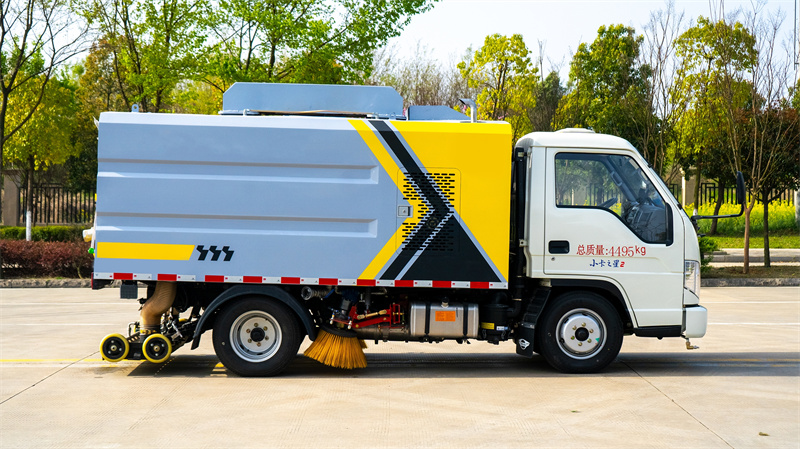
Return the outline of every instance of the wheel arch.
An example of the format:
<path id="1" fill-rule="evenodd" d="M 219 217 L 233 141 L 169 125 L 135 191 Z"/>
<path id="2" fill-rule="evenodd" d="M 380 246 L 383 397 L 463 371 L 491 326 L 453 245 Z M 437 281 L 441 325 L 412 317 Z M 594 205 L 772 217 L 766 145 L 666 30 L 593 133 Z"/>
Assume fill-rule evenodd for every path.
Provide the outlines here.
<path id="1" fill-rule="evenodd" d="M 604 298 L 615 308 L 621 319 L 625 333 L 631 333 L 636 326 L 636 323 L 625 298 L 621 290 L 614 284 L 610 282 L 602 280 L 582 279 L 551 279 L 552 293 L 548 305 L 558 300 L 558 297 L 567 293 L 579 291 L 588 291 L 599 295 Z"/>
<path id="2" fill-rule="evenodd" d="M 201 335 L 213 325 L 213 319 L 224 306 L 232 301 L 243 297 L 258 296 L 276 300 L 286 305 L 292 310 L 309 337 L 313 342 L 317 335 L 317 328 L 310 313 L 298 299 L 279 287 L 267 285 L 238 285 L 224 291 L 211 302 L 199 319 L 193 335 L 192 350 L 198 347 Z"/>

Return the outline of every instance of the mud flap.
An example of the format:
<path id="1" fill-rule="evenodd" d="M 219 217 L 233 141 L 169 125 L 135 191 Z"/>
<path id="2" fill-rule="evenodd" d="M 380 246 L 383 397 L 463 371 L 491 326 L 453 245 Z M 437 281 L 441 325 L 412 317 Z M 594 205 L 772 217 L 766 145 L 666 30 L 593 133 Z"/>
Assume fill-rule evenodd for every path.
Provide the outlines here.
<path id="1" fill-rule="evenodd" d="M 533 346 L 535 331 L 533 323 L 521 322 L 516 331 L 517 338 L 516 339 L 516 353 L 519 355 L 525 356 L 530 358 L 534 356 L 534 344 Z"/>

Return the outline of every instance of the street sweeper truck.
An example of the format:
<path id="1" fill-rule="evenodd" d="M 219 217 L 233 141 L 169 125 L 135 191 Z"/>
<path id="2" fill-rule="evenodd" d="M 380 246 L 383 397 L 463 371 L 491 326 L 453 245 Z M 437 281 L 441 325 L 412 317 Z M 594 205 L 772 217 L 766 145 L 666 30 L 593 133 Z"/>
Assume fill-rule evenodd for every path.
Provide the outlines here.
<path id="1" fill-rule="evenodd" d="M 94 255 L 93 289 L 119 281 L 121 298 L 137 299 L 140 284 L 148 287 L 138 320 L 130 324 L 126 334 L 107 335 L 99 344 L 104 359 L 113 362 L 129 359 L 163 363 L 183 344 L 196 348 L 209 329 L 216 354 L 227 369 L 244 377 L 277 375 L 294 359 L 305 337 L 314 341 L 304 354 L 327 365 L 343 368 L 366 367 L 365 342 L 514 341 L 517 353 L 530 358 L 539 353 L 553 368 L 570 373 L 597 372 L 616 359 L 624 336 L 685 338 L 705 335 L 707 310 L 699 304 L 700 256 L 694 223 L 636 149 L 623 139 L 582 129 L 530 133 L 513 144 L 509 123 L 477 121 L 474 102 L 469 117 L 445 106 L 403 106 L 403 99 L 388 87 L 236 83 L 223 96 L 223 110 L 217 115 L 199 115 L 107 112 L 100 115 L 96 220 L 86 235 Z"/>

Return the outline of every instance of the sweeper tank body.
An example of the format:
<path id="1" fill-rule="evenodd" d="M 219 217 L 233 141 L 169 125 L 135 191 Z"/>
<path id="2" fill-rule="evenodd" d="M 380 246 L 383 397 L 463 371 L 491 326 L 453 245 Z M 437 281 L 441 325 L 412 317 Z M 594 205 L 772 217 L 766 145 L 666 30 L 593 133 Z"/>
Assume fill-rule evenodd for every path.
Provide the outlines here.
<path id="1" fill-rule="evenodd" d="M 212 328 L 215 352 L 228 369 L 242 375 L 275 375 L 293 360 L 304 337 L 314 340 L 306 355 L 331 366 L 353 368 L 366 366 L 362 340 L 422 342 L 481 340 L 491 343 L 514 340 L 519 354 L 530 357 L 539 352 L 555 368 L 568 372 L 595 372 L 616 358 L 624 335 L 690 338 L 705 334 L 706 311 L 699 303 L 699 253 L 693 224 L 637 151 L 625 140 L 581 130 L 529 134 L 513 145 L 509 123 L 480 121 L 466 116 L 447 107 L 411 107 L 405 110 L 397 92 L 384 87 L 284 85 L 238 83 L 226 92 L 219 116 L 104 112 L 99 121 L 97 222 L 89 233 L 95 257 L 93 289 L 120 280 L 122 298 L 136 298 L 139 282 L 149 286 L 139 320 L 130 325 L 127 335 L 112 334 L 100 343 L 105 360 L 144 359 L 160 364 L 186 342 L 197 348 L 202 333 Z"/>
<path id="2" fill-rule="evenodd" d="M 96 230 L 97 244 L 94 279 L 113 279 L 129 273 L 132 280 L 145 280 L 318 285 L 321 279 L 331 285 L 369 285 L 394 286 L 397 280 L 410 287 L 447 281 L 506 288 L 508 271 L 510 125 L 503 123 L 488 124 L 396 121 L 315 117 L 198 116 L 169 114 L 106 113 L 101 116 Z"/>

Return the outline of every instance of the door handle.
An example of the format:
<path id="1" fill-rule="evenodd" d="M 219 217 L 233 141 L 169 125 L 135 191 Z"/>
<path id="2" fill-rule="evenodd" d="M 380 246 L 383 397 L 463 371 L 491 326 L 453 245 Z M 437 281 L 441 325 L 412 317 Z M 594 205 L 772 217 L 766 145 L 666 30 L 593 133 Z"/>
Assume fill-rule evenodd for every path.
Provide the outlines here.
<path id="1" fill-rule="evenodd" d="M 552 254 L 568 254 L 570 250 L 569 246 L 569 242 L 564 240 L 559 240 L 555 241 L 550 241 L 548 245 L 549 252 Z"/>

